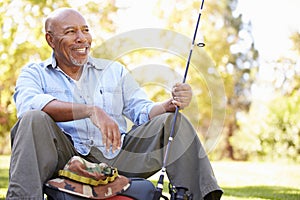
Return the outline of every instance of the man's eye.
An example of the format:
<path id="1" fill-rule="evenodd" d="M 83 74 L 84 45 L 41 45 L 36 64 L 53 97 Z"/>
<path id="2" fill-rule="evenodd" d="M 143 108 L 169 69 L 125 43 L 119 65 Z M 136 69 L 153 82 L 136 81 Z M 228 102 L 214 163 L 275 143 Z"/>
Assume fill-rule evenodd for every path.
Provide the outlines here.
<path id="1" fill-rule="evenodd" d="M 83 31 L 83 32 L 88 33 L 89 31 L 88 27 L 87 29 L 86 27 Z"/>
<path id="2" fill-rule="evenodd" d="M 73 30 L 69 30 L 64 33 L 66 34 L 72 34 L 76 32 Z"/>

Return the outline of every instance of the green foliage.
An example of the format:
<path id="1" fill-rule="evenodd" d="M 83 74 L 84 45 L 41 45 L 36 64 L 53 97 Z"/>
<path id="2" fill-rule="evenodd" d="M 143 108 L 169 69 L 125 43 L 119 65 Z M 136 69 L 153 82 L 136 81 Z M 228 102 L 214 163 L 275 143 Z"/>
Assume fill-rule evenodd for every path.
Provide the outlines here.
<path id="1" fill-rule="evenodd" d="M 234 147 L 235 157 L 243 160 L 250 159 L 264 159 L 275 160 L 279 159 L 299 162 L 300 149 L 299 148 L 300 144 L 299 140 L 300 134 L 298 118 L 299 120 L 299 107 L 300 103 L 299 96 L 300 81 L 299 66 L 296 59 L 292 57 L 280 57 L 267 66 L 272 68 L 273 77 L 271 80 L 270 85 L 272 85 L 274 92 L 274 96 L 270 99 L 272 100 L 253 102 L 249 113 L 243 113 L 238 121 L 239 131 L 229 140 Z M 291 39 L 294 45 L 294 53 L 299 55 L 299 33 L 292 33 Z"/>
<path id="2" fill-rule="evenodd" d="M 299 162 L 300 160 L 299 156 L 300 152 L 300 124 L 299 120 L 300 114 L 300 109 L 299 107 L 300 103 L 300 99 L 298 95 L 292 95 L 294 96 L 277 98 L 268 105 L 270 110 L 266 120 L 266 126 L 261 130 L 263 131 L 259 134 L 259 138 L 261 142 L 261 150 L 258 152 L 264 156 L 269 155 L 273 155 L 273 159 L 287 158 Z"/>
<path id="3" fill-rule="evenodd" d="M 280 57 L 269 66 L 273 68 L 273 78 L 271 81 L 274 91 L 274 95 L 271 100 L 254 102 L 249 113 L 243 113 L 238 122 L 240 129 L 230 140 L 234 148 L 236 158 L 245 160 L 250 159 L 277 160 L 279 159 L 299 162 L 300 146 L 299 114 L 299 107 L 300 103 L 299 96 L 300 80 L 299 67 L 294 57 Z M 299 54 L 297 46 L 299 46 L 299 33 L 293 33 L 291 39 L 294 44 L 294 53 Z"/>
<path id="4" fill-rule="evenodd" d="M 195 50 L 187 80 L 192 86 L 194 94 L 191 107 L 181 111 L 188 116 L 203 139 L 205 145 L 214 150 L 213 158 L 221 158 L 228 157 L 236 159 L 250 159 L 254 157 L 286 157 L 293 159 L 299 155 L 299 140 L 298 125 L 296 121 L 297 115 L 297 106 L 296 97 L 300 82 L 298 76 L 287 76 L 293 72 L 295 62 L 289 62 L 285 59 L 278 61 L 279 75 L 283 70 L 282 64 L 288 63 L 284 88 L 293 88 L 283 94 L 290 97 L 279 98 L 268 107 L 266 113 L 251 108 L 251 87 L 256 77 L 258 64 L 257 59 L 258 55 L 251 38 L 251 24 L 242 21 L 242 15 L 238 15 L 234 12 L 238 0 L 223 0 L 221 1 L 206 1 L 201 19 L 199 33 L 202 33 L 206 46 L 201 50 Z M 39 61 L 45 59 L 50 55 L 51 51 L 44 39 L 43 26 L 43 19 L 55 8 L 67 6 L 73 6 L 83 13 L 92 28 L 94 43 L 95 55 L 107 58 L 112 58 L 126 65 L 131 70 L 148 59 L 154 60 L 159 59 L 176 73 L 183 74 L 189 46 L 185 44 L 179 48 L 187 50 L 178 55 L 158 50 L 148 49 L 125 52 L 121 57 L 119 53 L 130 46 L 132 41 L 122 41 L 114 47 L 112 55 L 107 51 L 97 52 L 97 47 L 107 40 L 108 36 L 113 36 L 117 30 L 116 18 L 123 8 L 119 7 L 112 1 L 84 1 L 75 3 L 71 1 L 38 0 L 17 1 L 2 0 L 0 4 L 1 17 L 0 22 L 0 53 L 1 57 L 0 62 L 0 146 L 5 147 L 4 143 L 9 144 L 7 138 L 10 129 L 16 121 L 16 111 L 11 97 L 13 93 L 16 79 L 22 66 L 31 61 Z M 182 1 L 175 4 L 173 0 L 158 1 L 153 13 L 165 23 L 165 28 L 185 35 L 190 39 L 193 33 L 201 1 Z M 163 79 L 157 79 L 153 82 L 162 83 L 154 85 L 149 84 L 143 85 L 152 99 L 159 102 L 169 96 L 171 83 L 181 81 L 181 77 L 171 75 L 167 72 Z M 167 49 L 177 48 L 178 40 L 167 35 L 161 35 L 160 41 L 164 41 Z M 299 34 L 295 34 L 292 38 L 296 48 L 299 41 Z M 147 78 L 150 71 L 139 72 L 139 78 Z M 196 39 L 202 41 L 201 34 Z M 278 152 L 274 155 L 274 147 Z M 0 154 L 4 151 L 0 149 Z"/>
<path id="5" fill-rule="evenodd" d="M 244 118 L 240 120 L 240 124 L 241 128 L 234 137 L 231 138 L 231 142 L 235 148 L 235 153 L 237 158 L 245 160 L 250 159 L 275 160 L 287 160 L 296 162 L 300 161 L 299 157 L 300 151 L 300 121 L 299 123 L 300 111 L 300 99 L 298 95 L 294 95 L 292 96 L 281 96 L 268 103 L 268 105 L 263 109 L 261 108 L 255 111 L 254 110 L 248 115 L 244 116 Z"/>
<path id="6" fill-rule="evenodd" d="M 214 138 L 214 143 L 219 143 L 218 127 L 224 127 L 222 134 L 222 143 L 217 144 L 217 148 L 214 152 L 216 158 L 220 158 L 227 157 L 234 158 L 231 145 L 229 141 L 231 136 L 234 135 L 238 127 L 236 125 L 236 116 L 238 112 L 247 112 L 251 103 L 251 85 L 255 78 L 258 65 L 257 60 L 258 54 L 254 47 L 253 41 L 251 38 L 251 25 L 243 22 L 241 15 L 236 15 L 235 10 L 238 0 L 223 0 L 221 1 L 206 1 L 204 5 L 204 11 L 201 18 L 201 25 L 199 31 L 198 40 L 201 40 L 201 35 L 203 35 L 205 44 L 205 50 L 214 62 L 214 67 L 205 67 L 203 71 L 214 69 L 216 73 L 220 75 L 223 82 L 215 82 L 215 87 L 219 87 L 225 91 L 223 98 L 219 95 L 211 96 L 213 90 L 205 85 L 207 87 L 201 95 L 197 97 L 199 105 L 201 105 L 201 120 L 199 125 L 201 128 L 201 134 L 206 135 L 206 142 L 210 143 L 211 138 Z M 160 17 L 168 19 L 168 28 L 182 33 L 191 36 L 194 30 L 195 25 L 201 1 L 175 2 L 179 5 L 174 5 L 171 0 L 167 1 L 160 1 L 160 6 L 169 5 L 168 12 L 157 9 L 158 14 Z M 213 126 L 212 115 L 217 113 L 211 111 L 215 111 L 222 107 L 226 110 L 225 124 L 221 123 Z M 207 80 L 212 76 L 208 71 L 203 73 L 203 80 Z M 195 83 L 196 80 L 193 76 L 189 82 Z M 215 102 L 219 102 L 219 104 L 209 103 L 210 99 Z M 226 100 L 226 106 L 221 102 Z M 207 135 L 209 129 L 213 130 Z M 199 59 L 198 62 L 206 62 Z M 213 98 L 221 98 L 221 99 L 212 99 Z M 213 109 L 217 106 L 216 110 Z"/>
<path id="7" fill-rule="evenodd" d="M 236 160 L 251 160 L 259 158 L 258 153 L 261 149 L 261 144 L 258 136 L 260 132 L 259 132 L 263 123 L 264 123 L 262 119 L 265 117 L 259 115 L 259 111 L 255 116 L 251 114 L 246 114 L 242 117 L 243 118 L 238 120 L 239 130 L 230 138 L 230 142 L 233 147 L 234 152 L 234 156 Z"/>
<path id="8" fill-rule="evenodd" d="M 300 40 L 300 32 L 294 32 L 290 37 L 290 38 L 292 41 L 294 45 L 293 44 L 293 48 L 300 56 L 300 46 L 299 48 Z"/>
<path id="9" fill-rule="evenodd" d="M 1 57 L 0 62 L 0 127 L 0 154 L 4 153 L 8 153 L 9 140 L 8 139 L 9 132 L 16 120 L 16 112 L 12 97 L 16 80 L 19 74 L 20 68 L 29 62 L 37 62 L 45 59 L 50 56 L 51 50 L 45 41 L 43 29 L 45 17 L 53 10 L 60 7 L 69 7 L 70 5 L 69 1 L 65 0 L 61 1 L 45 0 L 42 1 L 38 0 L 16 1 L 4 0 L 0 2 L 0 11 L 1 15 L 0 22 L 0 53 Z M 96 6 L 96 3 L 85 2 L 89 6 L 79 6 L 79 10 L 83 9 L 83 13 L 88 13 L 92 10 L 96 19 L 101 19 L 95 22 L 98 23 L 105 23 L 105 27 L 109 27 L 108 31 L 113 31 L 110 20 L 105 20 L 110 12 L 116 11 L 115 7 L 109 2 L 104 2 Z M 100 7 L 105 11 L 101 13 L 94 9 Z"/>
<path id="10" fill-rule="evenodd" d="M 46 55 L 51 51 L 46 47 L 43 36 L 42 29 L 43 25 L 40 23 L 40 19 L 44 17 L 46 13 L 46 10 L 39 6 L 42 2 L 39 4 L 29 4 L 25 1 L 3 1 L 1 6 L 0 35 L 1 44 L 0 45 L 0 53 L 1 57 L 0 61 L 1 71 L 0 75 L 1 79 L 0 86 L 0 130 L 1 146 L 0 153 L 7 153 L 7 146 L 9 143 L 7 137 L 9 132 L 16 120 L 16 112 L 12 97 L 14 90 L 14 86 L 20 70 L 20 68 L 30 61 L 35 61 L 45 59 Z"/>

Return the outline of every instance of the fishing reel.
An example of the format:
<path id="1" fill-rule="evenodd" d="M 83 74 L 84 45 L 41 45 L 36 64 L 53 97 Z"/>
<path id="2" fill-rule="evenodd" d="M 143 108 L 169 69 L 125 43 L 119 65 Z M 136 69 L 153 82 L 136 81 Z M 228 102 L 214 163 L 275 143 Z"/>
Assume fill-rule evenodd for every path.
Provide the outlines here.
<path id="1" fill-rule="evenodd" d="M 193 195 L 189 192 L 187 188 L 183 187 L 178 187 L 172 186 L 169 182 L 169 190 L 170 196 L 170 200 L 191 200 L 193 199 Z"/>

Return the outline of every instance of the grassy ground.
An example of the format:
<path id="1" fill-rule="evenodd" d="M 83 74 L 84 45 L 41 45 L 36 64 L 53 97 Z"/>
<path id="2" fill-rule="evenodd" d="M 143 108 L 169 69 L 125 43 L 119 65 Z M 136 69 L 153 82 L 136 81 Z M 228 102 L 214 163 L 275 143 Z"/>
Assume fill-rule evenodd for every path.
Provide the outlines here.
<path id="1" fill-rule="evenodd" d="M 218 180 L 225 193 L 222 200 L 245 200 L 249 199 L 254 200 L 300 200 L 300 165 L 295 165 L 279 163 L 268 163 L 246 162 L 213 162 L 213 167 Z"/>
<path id="2" fill-rule="evenodd" d="M 279 163 L 233 162 L 213 162 L 212 164 L 217 178 L 221 187 L 223 188 L 224 192 L 222 200 L 296 200 L 300 200 L 300 164 L 294 165 Z M 0 156 L 0 200 L 4 200 L 6 194 L 8 183 L 8 176 L 9 156 Z M 157 181 L 156 177 L 152 178 L 153 182 Z M 165 184 L 165 191 L 167 191 L 167 184 Z"/>
<path id="3" fill-rule="evenodd" d="M 5 197 L 8 185 L 8 176 L 9 160 L 9 156 L 0 156 L 0 200 L 5 199 Z"/>

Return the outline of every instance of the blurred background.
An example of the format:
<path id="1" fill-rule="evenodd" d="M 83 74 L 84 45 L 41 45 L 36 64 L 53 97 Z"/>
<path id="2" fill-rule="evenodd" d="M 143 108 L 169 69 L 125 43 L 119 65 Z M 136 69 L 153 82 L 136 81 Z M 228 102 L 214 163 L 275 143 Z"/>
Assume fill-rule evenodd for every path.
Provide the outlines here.
<path id="1" fill-rule="evenodd" d="M 282 1 L 276 0 L 255 0 L 251 1 L 241 0 L 205 1 L 199 29 L 197 39 L 205 42 L 204 52 L 206 56 L 210 58 L 214 66 L 215 72 L 218 76 L 220 90 L 224 93 L 221 121 L 218 125 L 218 133 L 214 135 L 211 129 L 208 135 L 208 130 L 214 117 L 212 112 L 214 104 L 207 83 L 208 76 L 215 76 L 208 72 L 199 76 L 189 75 L 188 82 L 192 84 L 196 92 L 194 94 L 199 111 L 191 114 L 192 111 L 185 111 L 195 126 L 205 145 L 213 137 L 214 146 L 209 149 L 209 155 L 212 160 L 220 160 L 224 159 L 249 161 L 254 160 L 282 160 L 290 162 L 300 162 L 300 144 L 300 111 L 299 87 L 300 83 L 300 64 L 299 60 L 300 46 L 299 12 L 296 12 L 300 5 L 299 1 L 293 0 Z M 10 154 L 9 130 L 16 121 L 15 105 L 12 100 L 15 82 L 22 66 L 30 62 L 37 62 L 47 58 L 51 52 L 44 39 L 44 19 L 52 11 L 57 8 L 66 6 L 75 8 L 82 12 L 90 25 L 94 40 L 93 44 L 94 50 L 99 45 L 110 38 L 127 31 L 144 28 L 156 28 L 170 30 L 192 39 L 201 1 L 195 1 L 166 0 L 162 1 L 115 0 L 107 1 L 101 0 L 79 1 L 63 0 L 59 1 L 49 0 L 0 0 L 0 17 L 0 56 L 0 154 Z M 158 52 L 148 50 L 126 55 L 118 60 L 129 67 L 136 63 L 143 63 L 162 54 Z M 185 66 L 185 59 L 175 61 L 168 56 L 159 58 L 168 66 Z M 163 96 L 161 88 L 154 92 L 149 90 L 152 99 L 159 100 Z M 206 65 L 196 54 L 192 57 L 195 61 L 194 65 Z"/>
<path id="2" fill-rule="evenodd" d="M 219 0 L 217 1 L 205 1 L 196 42 L 205 42 L 204 48 L 195 48 L 187 81 L 192 87 L 194 93 L 191 106 L 182 111 L 193 123 L 212 163 L 217 179 L 225 192 L 223 200 L 241 200 L 300 199 L 300 111 L 300 58 L 300 2 L 296 0 Z M 44 19 L 50 12 L 61 7 L 72 7 L 79 10 L 88 21 L 93 38 L 92 54 L 98 57 L 109 58 L 122 63 L 133 73 L 151 98 L 157 102 L 169 96 L 171 84 L 182 79 L 185 65 L 201 3 L 200 0 L 62 0 L 0 0 L 0 147 L 0 200 L 5 199 L 8 183 L 8 173 L 10 154 L 10 130 L 16 121 L 16 111 L 12 96 L 17 78 L 22 67 L 30 62 L 38 62 L 50 57 L 51 51 L 44 38 Z M 149 43 L 154 48 L 148 48 L 142 40 Z M 137 44 L 135 39 L 141 39 L 141 44 Z M 126 35 L 128 40 L 123 40 Z"/>

